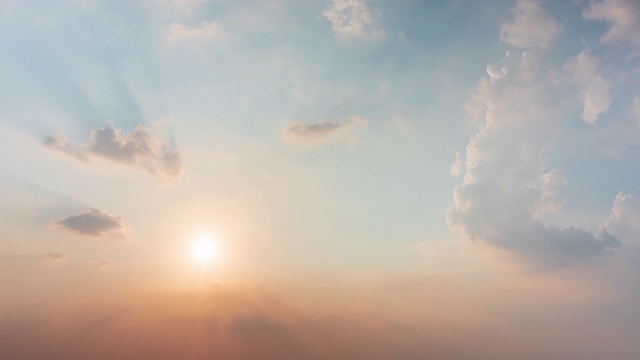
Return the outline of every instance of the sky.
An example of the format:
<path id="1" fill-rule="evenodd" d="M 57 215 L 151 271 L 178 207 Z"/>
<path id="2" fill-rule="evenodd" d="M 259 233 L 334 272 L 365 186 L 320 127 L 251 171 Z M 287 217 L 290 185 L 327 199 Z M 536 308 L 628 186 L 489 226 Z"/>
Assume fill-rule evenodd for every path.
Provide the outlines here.
<path id="1" fill-rule="evenodd" d="M 638 359 L 640 350 L 640 8 L 636 0 L 551 1 L 207 0 L 7 0 L 0 2 L 0 242 L 0 351 L 6 359 L 354 359 L 525 359 Z"/>

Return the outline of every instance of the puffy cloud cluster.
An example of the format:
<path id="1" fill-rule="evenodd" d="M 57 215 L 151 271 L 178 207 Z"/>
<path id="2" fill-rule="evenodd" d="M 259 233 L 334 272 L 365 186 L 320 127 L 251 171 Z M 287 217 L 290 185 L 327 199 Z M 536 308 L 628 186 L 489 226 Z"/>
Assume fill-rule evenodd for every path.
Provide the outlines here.
<path id="1" fill-rule="evenodd" d="M 44 145 L 49 148 L 69 155 L 85 162 L 90 162 L 93 157 L 102 158 L 133 167 L 142 169 L 152 174 L 164 174 L 170 176 L 178 176 L 182 171 L 183 167 L 181 153 L 176 149 L 170 147 L 155 137 L 151 128 L 145 125 L 138 125 L 132 133 L 123 135 L 121 129 L 115 129 L 109 126 L 91 131 L 88 143 L 84 144 L 78 144 L 71 141 L 64 135 L 52 135 L 45 138 Z"/>
<path id="2" fill-rule="evenodd" d="M 611 29 L 600 39 L 604 43 L 627 43 L 636 47 L 640 47 L 640 2 L 633 0 L 606 0 L 602 1 L 593 1 L 589 7 L 584 11 L 583 16 L 586 19 L 606 21 L 611 24 Z"/>
<path id="3" fill-rule="evenodd" d="M 570 116 L 571 105 L 564 101 L 567 89 L 562 87 L 540 61 L 542 54 L 538 51 L 521 53 L 509 52 L 502 61 L 487 68 L 490 77 L 481 81 L 473 99 L 481 126 L 467 146 L 463 183 L 454 189 L 454 206 L 447 212 L 447 219 L 450 227 L 465 238 L 515 252 L 549 266 L 561 266 L 581 261 L 603 254 L 609 249 L 619 245 L 619 241 L 604 229 L 598 236 L 574 227 L 561 228 L 541 222 L 540 215 L 559 210 L 563 201 L 560 195 L 567 181 L 561 169 L 547 169 L 545 157 L 563 131 Z"/>
<path id="4" fill-rule="evenodd" d="M 109 236 L 124 237 L 124 232 L 126 227 L 121 217 L 113 215 L 99 209 L 91 208 L 86 211 L 81 212 L 77 214 L 55 222 L 55 225 L 65 229 L 82 235 L 99 237 L 100 236 Z"/>
<path id="5" fill-rule="evenodd" d="M 353 116 L 341 122 L 334 122 L 327 120 L 321 120 L 320 122 L 311 124 L 298 123 L 288 126 L 283 133 L 283 138 L 288 142 L 306 145 L 317 145 L 325 143 L 330 137 L 335 136 L 366 127 L 367 123 L 366 119 L 359 116 Z"/>
<path id="6" fill-rule="evenodd" d="M 377 28 L 375 21 L 375 16 L 371 9 L 368 5 L 365 0 L 332 0 L 330 6 L 322 14 L 331 22 L 333 31 L 338 35 L 344 38 L 361 38 L 366 37 L 374 39 L 378 39 L 384 37 L 384 31 Z"/>
<path id="7" fill-rule="evenodd" d="M 504 24 L 501 29 L 500 38 L 509 44 L 521 48 L 547 48 L 552 42 L 556 35 L 560 32 L 561 28 L 555 19 L 545 11 L 539 2 L 531 0 L 519 0 L 515 10 L 515 17 L 512 22 Z"/>

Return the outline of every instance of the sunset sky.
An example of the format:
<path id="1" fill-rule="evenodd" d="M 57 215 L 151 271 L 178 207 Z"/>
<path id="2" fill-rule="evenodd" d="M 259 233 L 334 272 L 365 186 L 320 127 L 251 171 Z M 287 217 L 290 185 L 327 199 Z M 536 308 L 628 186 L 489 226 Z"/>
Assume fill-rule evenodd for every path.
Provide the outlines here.
<path id="1" fill-rule="evenodd" d="M 0 9 L 0 359 L 150 359 L 319 360 L 640 359 L 640 2 L 633 0 L 514 1 L 322 0 L 67 0 L 3 0 Z"/>

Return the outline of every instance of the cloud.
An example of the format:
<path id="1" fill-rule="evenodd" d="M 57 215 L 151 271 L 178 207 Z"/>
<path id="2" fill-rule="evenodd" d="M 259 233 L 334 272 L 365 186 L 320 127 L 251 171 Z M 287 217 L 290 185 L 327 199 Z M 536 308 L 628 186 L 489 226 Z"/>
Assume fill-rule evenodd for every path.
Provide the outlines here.
<path id="1" fill-rule="evenodd" d="M 501 28 L 500 39 L 511 45 L 521 48 L 547 48 L 561 30 L 560 26 L 552 16 L 547 13 L 541 5 L 537 1 L 529 0 L 519 0 L 514 11 L 515 17 L 512 22 L 504 24 Z"/>
<path id="2" fill-rule="evenodd" d="M 54 267 L 63 265 L 66 261 L 66 258 L 64 254 L 60 253 L 47 252 L 47 253 L 42 256 L 41 260 L 44 265 L 48 266 L 52 266 Z"/>
<path id="3" fill-rule="evenodd" d="M 564 70 L 569 72 L 571 76 L 570 82 L 578 86 L 580 89 L 579 97 L 583 105 L 582 119 L 586 122 L 592 124 L 596 122 L 600 114 L 604 113 L 610 107 L 612 100 L 611 89 L 612 85 L 611 81 L 599 75 L 598 67 L 600 62 L 597 57 L 585 51 L 583 51 L 575 57 L 569 60 L 564 66 Z"/>
<path id="4" fill-rule="evenodd" d="M 560 169 L 554 169 L 541 175 L 539 181 L 540 196 L 532 212 L 533 218 L 538 218 L 547 213 L 553 213 L 558 212 L 565 202 L 565 199 L 560 196 L 563 189 L 566 187 L 567 183 L 566 175 L 564 171 Z"/>
<path id="5" fill-rule="evenodd" d="M 86 265 L 97 269 L 100 271 L 109 271 L 113 268 L 111 262 L 104 260 L 90 260 L 86 262 Z"/>
<path id="6" fill-rule="evenodd" d="M 455 160 L 450 169 L 450 175 L 456 177 L 460 176 L 462 174 L 463 168 L 463 162 L 458 151 L 455 155 Z"/>
<path id="7" fill-rule="evenodd" d="M 223 41 L 227 36 L 221 25 L 215 22 L 202 22 L 200 25 L 190 26 L 180 23 L 174 22 L 167 27 L 165 36 L 166 40 L 169 44 L 188 43 L 195 44 L 193 43 L 200 44 L 210 41 Z"/>
<path id="8" fill-rule="evenodd" d="M 142 169 L 152 174 L 164 174 L 170 176 L 178 176 L 183 170 L 181 153 L 176 149 L 171 148 L 155 137 L 150 127 L 146 125 L 138 125 L 132 134 L 123 135 L 121 129 L 115 129 L 109 126 L 91 131 L 88 143 L 84 144 L 76 144 L 63 135 L 51 135 L 45 138 L 43 144 L 50 149 L 64 153 L 84 162 L 90 162 L 95 157 L 105 159 L 132 167 Z"/>
<path id="9" fill-rule="evenodd" d="M 540 217 L 545 213 L 557 211 L 564 202 L 560 195 L 567 181 L 561 169 L 547 169 L 545 156 L 555 144 L 570 118 L 570 108 L 563 99 L 567 97 L 567 89 L 556 80 L 541 58 L 545 54 L 535 51 L 519 53 L 509 51 L 503 60 L 496 65 L 488 67 L 490 77 L 481 81 L 472 101 L 479 107 L 473 111 L 481 116 L 479 130 L 467 145 L 463 183 L 454 189 L 454 205 L 447 211 L 447 220 L 451 229 L 468 240 L 483 243 L 524 256 L 539 264 L 554 267 L 585 261 L 619 245 L 619 241 L 604 229 L 598 236 L 574 227 L 560 228 L 554 225 L 543 223 Z M 500 69 L 499 76 L 495 76 L 494 69 Z"/>
<path id="10" fill-rule="evenodd" d="M 298 123 L 290 125 L 283 131 L 283 138 L 288 142 L 306 145 L 317 145 L 325 143 L 331 137 L 346 133 L 358 129 L 367 127 L 367 120 L 359 116 L 353 116 L 341 122 L 332 122 L 328 120 L 322 120 L 318 123 L 308 124 Z"/>
<path id="11" fill-rule="evenodd" d="M 640 2 L 633 0 L 606 0 L 604 1 L 592 1 L 591 5 L 584 11 L 583 16 L 586 19 L 606 21 L 611 24 L 611 28 L 601 39 L 601 43 L 614 43 L 625 42 L 636 47 L 640 47 Z"/>
<path id="12" fill-rule="evenodd" d="M 332 0 L 330 5 L 322 14 L 331 22 L 334 33 L 343 38 L 369 38 L 375 40 L 383 38 L 385 34 L 383 30 L 378 29 L 375 21 L 377 16 L 370 8 L 365 0 Z"/>
<path id="13" fill-rule="evenodd" d="M 62 220 L 55 222 L 55 225 L 65 229 L 82 235 L 99 237 L 113 235 L 111 236 L 124 237 L 125 225 L 121 217 L 109 214 L 99 209 L 91 208 L 90 209 Z"/>
<path id="14" fill-rule="evenodd" d="M 150 0 L 152 4 L 168 12 L 175 17 L 186 17 L 190 15 L 202 5 L 207 1 L 205 0 Z"/>
<path id="15" fill-rule="evenodd" d="M 640 234 L 640 189 L 627 189 L 619 192 L 614 200 L 611 215 L 608 217 L 603 226 L 606 230 L 611 232 L 630 242 L 640 245 L 638 238 Z"/>
<path id="16" fill-rule="evenodd" d="M 43 256 L 44 259 L 58 260 L 64 258 L 64 254 L 60 253 L 53 253 L 49 252 L 44 255 Z"/>

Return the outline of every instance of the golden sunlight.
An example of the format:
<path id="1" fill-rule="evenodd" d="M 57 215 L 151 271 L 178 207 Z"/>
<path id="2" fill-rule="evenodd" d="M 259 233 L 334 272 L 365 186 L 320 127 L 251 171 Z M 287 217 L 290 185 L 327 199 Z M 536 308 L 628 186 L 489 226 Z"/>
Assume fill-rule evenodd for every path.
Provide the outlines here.
<path id="1" fill-rule="evenodd" d="M 203 235 L 196 239 L 196 240 L 191 246 L 191 252 L 193 256 L 197 261 L 202 262 L 209 262 L 215 259 L 219 254 L 219 247 L 217 243 L 213 237 L 208 235 Z"/>

